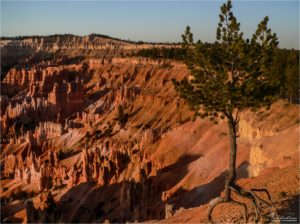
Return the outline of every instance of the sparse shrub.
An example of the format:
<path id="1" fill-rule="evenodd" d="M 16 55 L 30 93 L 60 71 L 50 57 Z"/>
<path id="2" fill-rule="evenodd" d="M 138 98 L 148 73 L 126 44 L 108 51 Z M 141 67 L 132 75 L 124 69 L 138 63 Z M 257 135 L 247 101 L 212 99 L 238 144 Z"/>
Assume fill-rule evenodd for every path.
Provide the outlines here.
<path id="1" fill-rule="evenodd" d="M 64 158 L 64 150 L 63 149 L 59 149 L 57 155 L 58 159 L 61 160 Z"/>
<path id="2" fill-rule="evenodd" d="M 220 138 L 222 138 L 228 135 L 229 134 L 225 132 L 221 132 L 219 135 Z"/>
<path id="3" fill-rule="evenodd" d="M 128 120 L 128 114 L 125 114 L 122 106 L 120 104 L 118 107 L 118 113 L 117 118 L 121 127 L 123 128 L 127 122 Z"/>
<path id="4" fill-rule="evenodd" d="M 82 65 L 82 70 L 83 72 L 87 72 L 89 68 L 89 66 L 85 61 Z"/>
<path id="5" fill-rule="evenodd" d="M 139 124 L 135 126 L 136 129 L 140 129 L 143 125 L 144 124 Z"/>
<path id="6" fill-rule="evenodd" d="M 284 199 L 288 196 L 287 192 L 284 191 L 280 191 L 279 193 L 279 197 L 280 199 Z"/>
<path id="7" fill-rule="evenodd" d="M 64 148 L 60 148 L 57 153 L 57 156 L 59 160 L 62 160 L 66 158 L 72 154 L 72 150 L 70 148 L 66 148 L 66 147 Z"/>
<path id="8" fill-rule="evenodd" d="M 148 123 L 143 126 L 143 130 L 150 129 L 152 125 L 153 121 L 152 120 L 148 122 Z"/>
<path id="9" fill-rule="evenodd" d="M 101 137 L 110 137 L 112 133 L 112 127 L 108 127 L 108 128 L 104 130 L 103 135 L 102 133 Z"/>
<path id="10" fill-rule="evenodd" d="M 180 123 L 181 125 L 186 123 L 192 120 L 191 119 L 190 117 L 187 118 L 183 120 L 180 120 Z"/>
<path id="11" fill-rule="evenodd" d="M 88 141 L 91 137 L 91 134 L 87 131 L 85 137 Z"/>
<path id="12" fill-rule="evenodd" d="M 96 132 L 95 130 L 95 135 L 98 140 L 101 136 L 101 130 L 97 130 Z"/>

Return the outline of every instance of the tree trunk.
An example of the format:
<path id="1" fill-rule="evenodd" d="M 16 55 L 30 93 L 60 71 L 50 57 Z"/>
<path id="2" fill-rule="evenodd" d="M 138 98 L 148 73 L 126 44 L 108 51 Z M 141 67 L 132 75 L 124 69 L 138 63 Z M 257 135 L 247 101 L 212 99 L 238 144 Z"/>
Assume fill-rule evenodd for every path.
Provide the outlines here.
<path id="1" fill-rule="evenodd" d="M 228 123 L 230 135 L 230 149 L 229 168 L 225 183 L 224 197 L 222 196 L 218 197 L 211 201 L 208 207 L 208 220 L 212 221 L 212 213 L 214 208 L 218 205 L 222 203 L 231 203 L 238 206 L 242 207 L 244 210 L 244 221 L 246 224 L 248 219 L 247 204 L 237 201 L 231 197 L 231 193 L 234 193 L 240 196 L 251 200 L 255 210 L 255 221 L 256 223 L 263 218 L 262 211 L 263 209 L 267 208 L 271 215 L 273 212 L 275 218 L 278 218 L 278 216 L 270 195 L 266 189 L 255 189 L 247 190 L 235 185 L 236 171 L 236 154 L 237 146 L 236 142 L 237 134 L 237 126 L 238 122 L 235 121 L 231 115 L 227 117 L 228 119 Z M 263 192 L 267 194 L 268 199 L 270 203 L 261 198 L 257 196 L 254 192 Z M 265 221 L 265 219 L 262 220 Z"/>
<path id="2" fill-rule="evenodd" d="M 225 199 L 228 200 L 230 199 L 231 192 L 230 187 L 231 186 L 233 185 L 236 177 L 236 152 L 237 148 L 236 141 L 236 122 L 232 119 L 234 118 L 229 118 L 228 121 L 229 130 L 230 140 L 230 152 L 229 165 L 228 176 L 226 177 L 225 188 Z"/>

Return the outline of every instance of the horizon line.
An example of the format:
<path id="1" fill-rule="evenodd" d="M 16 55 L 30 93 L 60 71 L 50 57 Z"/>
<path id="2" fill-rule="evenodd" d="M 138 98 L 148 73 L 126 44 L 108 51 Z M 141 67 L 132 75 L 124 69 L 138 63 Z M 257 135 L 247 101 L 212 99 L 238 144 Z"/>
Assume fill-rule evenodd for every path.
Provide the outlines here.
<path id="1" fill-rule="evenodd" d="M 111 36 L 106 34 L 95 33 L 85 34 L 84 34 L 64 33 L 56 33 L 52 34 L 41 34 L 43 35 L 37 34 L 33 34 L 27 35 L 29 34 L 24 35 L 4 36 L 0 36 L 0 40 L 5 40 L 6 38 L 8 39 L 19 38 L 23 39 L 37 37 L 35 38 L 49 37 L 59 35 L 57 36 L 62 36 L 67 35 L 80 37 L 91 36 L 95 35 L 97 38 L 97 36 L 105 39 L 110 39 L 115 40 L 132 43 L 133 44 L 158 44 L 177 45 L 181 45 L 182 43 L 182 41 L 178 42 L 166 41 L 166 42 L 138 40 L 125 39 Z M 299 51 L 300 49 L 290 48 L 285 48 L 287 47 L 282 48 L 278 47 L 278 49 L 295 50 Z M 205 43 L 214 44 L 215 42 L 216 41 L 213 41 L 209 42 L 203 42 Z"/>

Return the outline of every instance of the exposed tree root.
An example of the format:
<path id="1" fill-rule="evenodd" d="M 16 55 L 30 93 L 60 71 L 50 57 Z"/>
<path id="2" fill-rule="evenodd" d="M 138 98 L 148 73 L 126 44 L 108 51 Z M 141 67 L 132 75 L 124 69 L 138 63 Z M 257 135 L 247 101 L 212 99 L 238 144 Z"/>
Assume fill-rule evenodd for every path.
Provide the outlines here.
<path id="1" fill-rule="evenodd" d="M 244 211 L 244 220 L 246 224 L 248 220 L 248 215 L 247 206 L 245 203 L 239 202 L 235 200 L 230 196 L 232 191 L 241 197 L 251 200 L 252 204 L 254 208 L 255 216 L 255 222 L 264 221 L 266 215 L 269 214 L 273 215 L 273 218 L 278 218 L 277 213 L 268 190 L 264 189 L 255 189 L 247 190 L 240 187 L 237 185 L 233 184 L 228 186 L 229 188 L 230 193 L 229 193 L 227 198 L 225 197 L 219 197 L 212 200 L 211 201 L 208 208 L 208 219 L 211 223 L 212 221 L 212 213 L 214 208 L 218 205 L 222 203 L 231 203 L 235 205 L 243 207 Z M 268 197 L 268 201 L 265 200 L 260 197 L 256 194 L 253 192 L 264 192 L 267 196 Z"/>

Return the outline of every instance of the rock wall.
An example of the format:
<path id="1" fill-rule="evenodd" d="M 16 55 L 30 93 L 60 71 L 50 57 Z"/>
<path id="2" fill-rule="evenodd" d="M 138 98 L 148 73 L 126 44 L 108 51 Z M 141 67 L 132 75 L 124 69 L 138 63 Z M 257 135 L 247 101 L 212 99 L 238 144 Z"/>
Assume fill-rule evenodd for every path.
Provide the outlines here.
<path id="1" fill-rule="evenodd" d="M 111 51 L 115 54 L 121 50 L 126 51 L 132 50 L 143 49 L 153 47 L 169 47 L 172 45 L 156 44 L 137 44 L 119 40 L 107 38 L 92 36 L 94 35 L 84 36 L 67 36 L 61 35 L 59 36 L 38 37 L 32 38 L 28 38 L 21 40 L 1 40 L 1 48 L 6 48 L 25 49 L 32 48 L 37 51 L 43 51 L 67 50 L 79 49 L 90 50 L 107 50 Z"/>
<path id="2" fill-rule="evenodd" d="M 253 144 L 251 147 L 250 152 L 249 162 L 250 166 L 248 168 L 248 172 L 250 177 L 254 177 L 259 176 L 262 170 L 267 167 L 267 164 L 271 162 L 269 158 L 265 155 L 262 144 L 256 145 L 257 144 Z"/>
<path id="3" fill-rule="evenodd" d="M 258 139 L 265 136 L 270 136 L 274 135 L 274 131 L 272 129 L 268 129 L 260 126 L 258 122 L 252 119 L 248 119 L 243 116 L 241 116 L 239 123 L 238 132 L 239 130 L 240 137 L 245 138 L 250 140 L 257 139 Z"/>

